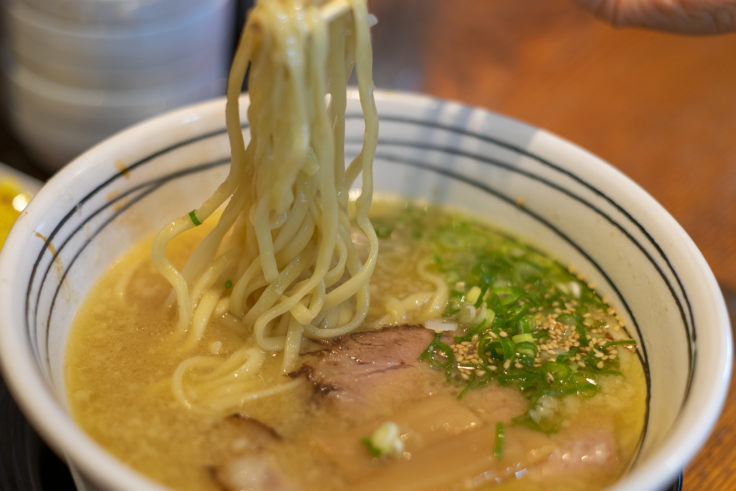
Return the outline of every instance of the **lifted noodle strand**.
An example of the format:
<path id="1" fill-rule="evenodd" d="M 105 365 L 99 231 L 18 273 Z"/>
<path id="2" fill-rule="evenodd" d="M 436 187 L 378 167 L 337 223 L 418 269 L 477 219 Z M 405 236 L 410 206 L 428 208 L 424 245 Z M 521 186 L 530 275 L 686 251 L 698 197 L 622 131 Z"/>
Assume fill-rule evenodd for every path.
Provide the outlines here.
<path id="1" fill-rule="evenodd" d="M 156 236 L 152 251 L 154 265 L 172 285 L 177 305 L 177 332 L 187 333 L 185 349 L 197 349 L 214 312 L 226 303 L 231 314 L 241 319 L 249 345 L 230 355 L 194 356 L 183 361 L 176 370 L 173 386 L 177 398 L 187 407 L 216 411 L 228 410 L 260 395 L 235 394 L 237 387 L 260 367 L 257 353 L 282 352 L 282 367 L 286 372 L 294 367 L 305 337 L 319 339 L 349 334 L 363 323 L 369 308 L 369 282 L 377 261 L 378 239 L 368 217 L 373 192 L 372 163 L 377 141 L 378 121 L 372 93 L 372 57 L 366 0 L 348 0 L 352 13 L 328 23 L 321 17 L 318 0 L 259 0 L 250 14 L 236 53 L 228 81 L 226 119 L 232 159 L 228 177 L 193 214 L 203 223 L 219 208 L 224 207 L 218 223 L 198 245 L 180 272 L 166 257 L 166 246 L 174 237 L 196 226 L 187 214 L 175 220 Z M 346 84 L 354 65 L 357 76 L 359 97 L 365 123 L 362 149 L 346 168 L 344 155 Z M 246 147 L 240 124 L 239 90 L 249 66 L 249 117 L 251 138 Z M 348 192 L 359 176 L 363 178 L 352 216 L 348 212 Z M 350 233 L 362 235 L 369 249 L 362 262 Z M 262 393 L 277 393 L 276 387 Z"/>

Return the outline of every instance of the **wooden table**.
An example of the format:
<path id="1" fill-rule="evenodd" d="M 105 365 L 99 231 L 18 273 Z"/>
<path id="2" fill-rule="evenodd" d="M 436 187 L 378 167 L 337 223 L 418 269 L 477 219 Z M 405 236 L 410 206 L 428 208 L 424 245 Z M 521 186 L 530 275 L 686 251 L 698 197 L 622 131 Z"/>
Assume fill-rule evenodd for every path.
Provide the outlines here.
<path id="1" fill-rule="evenodd" d="M 724 289 L 736 290 L 736 54 L 736 35 L 713 37 L 686 37 L 635 29 L 613 29 L 578 9 L 572 0 L 491 1 L 487 0 L 368 0 L 380 21 L 374 29 L 376 85 L 414 90 L 494 110 L 544 128 L 577 143 L 604 158 L 643 186 L 675 217 L 699 246 Z M 731 391 L 720 421 L 709 441 L 684 473 L 684 489 L 736 490 L 736 393 Z"/>
<path id="2" fill-rule="evenodd" d="M 635 29 L 613 29 L 576 8 L 572 0 L 368 0 L 380 22 L 374 29 L 375 79 L 378 86 L 414 90 L 491 109 L 547 129 L 585 147 L 615 165 L 649 191 L 676 218 L 700 247 L 724 289 L 736 290 L 736 42 L 736 35 L 713 37 L 683 37 Z M 720 422 L 704 449 L 685 471 L 684 489 L 736 489 L 736 394 L 732 390 Z M 0 159 L 40 178 L 44 176 L 0 127 Z"/>

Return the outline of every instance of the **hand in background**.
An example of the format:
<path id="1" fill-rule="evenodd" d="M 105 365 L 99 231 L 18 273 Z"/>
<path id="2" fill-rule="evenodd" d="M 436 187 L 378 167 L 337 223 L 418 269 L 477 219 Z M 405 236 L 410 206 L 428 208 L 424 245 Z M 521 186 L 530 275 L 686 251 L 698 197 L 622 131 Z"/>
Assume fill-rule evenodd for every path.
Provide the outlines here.
<path id="1" fill-rule="evenodd" d="M 631 26 L 652 28 L 686 34 L 716 34 L 736 31 L 736 0 L 574 0 L 582 7 L 591 11 L 599 17 L 615 26 Z"/>

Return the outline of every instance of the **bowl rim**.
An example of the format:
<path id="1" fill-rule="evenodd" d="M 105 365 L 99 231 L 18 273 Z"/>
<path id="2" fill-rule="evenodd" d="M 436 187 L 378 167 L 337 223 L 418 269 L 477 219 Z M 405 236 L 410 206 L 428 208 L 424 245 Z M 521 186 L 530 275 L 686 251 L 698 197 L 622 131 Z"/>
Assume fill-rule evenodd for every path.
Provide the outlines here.
<path id="1" fill-rule="evenodd" d="M 14 0 L 8 0 L 7 15 L 19 23 L 21 29 L 30 29 L 55 37 L 63 37 L 68 42 L 79 43 L 102 42 L 126 40 L 133 41 L 141 37 L 158 38 L 175 34 L 179 37 L 186 38 L 191 34 L 188 29 L 204 22 L 200 27 L 212 27 L 209 23 L 214 20 L 214 16 L 219 15 L 222 8 L 235 7 L 234 0 L 211 0 L 207 2 L 187 1 L 171 2 L 171 6 L 189 7 L 185 9 L 175 8 L 169 12 L 177 15 L 162 15 L 166 22 L 108 22 L 102 19 L 97 22 L 86 23 L 72 20 L 66 17 L 55 16 L 45 9 L 39 9 L 35 3 Z M 120 0 L 106 0 L 108 12 L 118 4 L 126 3 Z M 90 5 L 96 5 L 102 14 L 103 3 L 98 0 L 86 3 Z M 141 2 L 137 7 L 146 6 L 146 2 Z M 90 14 L 92 9 L 84 9 L 85 13 Z M 83 15 L 73 18 L 77 21 Z M 155 4 L 148 2 L 149 8 Z"/>
<path id="2" fill-rule="evenodd" d="M 65 20 L 93 21 L 98 23 L 121 22 L 132 23 L 149 22 L 158 20 L 163 16 L 170 14 L 175 7 L 179 9 L 183 7 L 188 9 L 197 4 L 197 0 L 156 0 L 139 3 L 131 8 L 130 0 L 80 0 L 54 3 L 43 0 L 27 0 L 26 3 L 35 10 L 44 14 L 56 17 L 60 17 Z"/>
<path id="3" fill-rule="evenodd" d="M 682 248 L 695 259 L 704 296 L 709 302 L 722 343 L 714 348 L 717 356 L 708 360 L 710 388 L 696 406 L 691 396 L 682 408 L 678 417 L 688 419 L 689 427 L 678 424 L 678 431 L 668 437 L 652 457 L 623 477 L 611 489 L 653 489 L 666 485 L 676 477 L 704 443 L 718 418 L 728 392 L 733 357 L 729 317 L 718 285 L 704 258 L 687 234 L 667 212 L 644 190 L 609 164 L 572 143 L 544 130 L 484 109 L 413 93 L 376 90 L 377 102 L 387 104 L 398 101 L 411 106 L 424 108 L 437 106 L 461 108 L 504 123 L 518 125 L 543 136 L 549 143 L 584 156 L 588 161 L 631 187 L 630 191 L 668 221 L 677 240 L 672 246 Z M 45 380 L 35 363 L 33 355 L 21 339 L 20 330 L 1 328 L 0 333 L 0 369 L 11 393 L 30 422 L 53 449 L 84 474 L 107 489 L 126 489 L 130 488 L 167 489 L 124 465 L 105 451 L 83 432 L 46 387 Z M 185 125 L 206 120 L 224 112 L 224 96 L 174 110 L 139 123 L 103 141 L 78 157 L 54 176 L 31 202 L 12 230 L 0 256 L 0 327 L 15 319 L 8 314 L 14 309 L 9 300 L 15 277 L 13 266 L 23 254 L 25 238 L 33 232 L 34 220 L 39 220 L 45 207 L 53 206 L 55 194 L 61 193 L 71 182 L 95 168 L 100 160 L 97 155 L 144 135 L 149 135 L 165 127 Z M 247 94 L 241 98 L 247 102 Z"/>
<path id="4" fill-rule="evenodd" d="M 226 78 L 226 63 L 220 65 L 214 63 L 203 68 L 208 69 L 183 83 L 175 83 L 139 88 L 135 87 L 117 90 L 92 87 L 81 87 L 60 83 L 37 74 L 19 62 L 10 62 L 3 68 L 7 71 L 4 76 L 9 82 L 16 97 L 32 101 L 43 101 L 46 105 L 71 114 L 81 110 L 80 114 L 93 113 L 107 114 L 124 111 L 134 111 L 156 104 L 190 96 L 207 87 L 223 82 Z"/>

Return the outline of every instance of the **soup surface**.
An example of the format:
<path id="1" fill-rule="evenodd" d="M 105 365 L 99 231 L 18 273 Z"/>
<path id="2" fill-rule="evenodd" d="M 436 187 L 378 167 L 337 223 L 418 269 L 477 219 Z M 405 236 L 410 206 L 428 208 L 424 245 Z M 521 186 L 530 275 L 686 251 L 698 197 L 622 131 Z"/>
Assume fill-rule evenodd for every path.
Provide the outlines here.
<path id="1" fill-rule="evenodd" d="M 374 203 L 372 218 L 382 246 L 371 287 L 371 310 L 364 332 L 302 347 L 301 369 L 283 375 L 280 354 L 268 354 L 265 369 L 250 378 L 254 390 L 296 380 L 292 390 L 244 403 L 241 407 L 221 412 L 186 408 L 172 390 L 172 375 L 183 360 L 193 356 L 222 358 L 253 341 L 238 320 L 226 313 L 215 317 L 195 351 L 184 351 L 173 333 L 177 309 L 166 304 L 171 288 L 150 263 L 150 240 L 137 245 L 103 276 L 80 310 L 69 337 L 65 374 L 68 399 L 74 418 L 97 442 L 129 466 L 175 489 L 452 489 L 480 488 L 523 489 L 593 489 L 606 487 L 626 471 L 638 448 L 646 414 L 646 381 L 636 350 L 615 313 L 577 274 L 531 248 L 461 215 L 425 206 L 383 199 Z M 170 246 L 169 255 L 178 265 L 206 231 L 206 224 L 191 231 Z M 440 277 L 449 297 L 444 312 L 429 312 L 423 308 Z"/>

